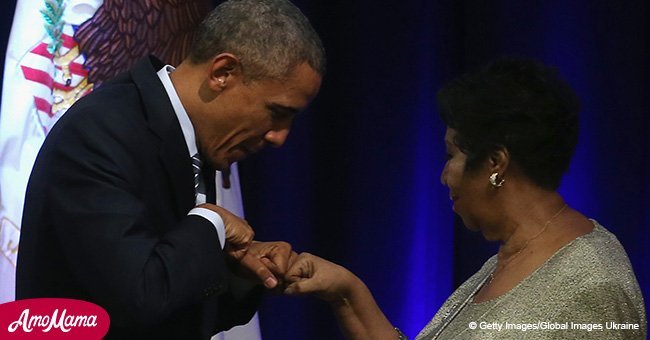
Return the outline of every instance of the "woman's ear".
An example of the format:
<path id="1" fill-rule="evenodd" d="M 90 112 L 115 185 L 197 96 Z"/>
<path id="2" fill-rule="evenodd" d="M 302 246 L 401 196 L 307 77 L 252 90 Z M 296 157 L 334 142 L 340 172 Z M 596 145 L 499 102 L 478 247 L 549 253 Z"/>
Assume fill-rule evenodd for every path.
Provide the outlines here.
<path id="1" fill-rule="evenodd" d="M 502 175 L 505 174 L 509 166 L 510 155 L 508 149 L 504 146 L 497 146 L 491 153 L 490 151 L 488 162 L 489 160 L 490 171 L 498 173 Z"/>

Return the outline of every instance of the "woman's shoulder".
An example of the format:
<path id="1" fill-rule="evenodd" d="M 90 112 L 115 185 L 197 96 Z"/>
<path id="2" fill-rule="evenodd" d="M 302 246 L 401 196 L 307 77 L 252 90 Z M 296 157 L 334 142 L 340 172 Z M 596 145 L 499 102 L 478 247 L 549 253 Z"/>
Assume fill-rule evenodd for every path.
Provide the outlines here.
<path id="1" fill-rule="evenodd" d="M 596 221 L 592 220 L 594 227 L 592 231 L 577 238 L 565 245 L 547 260 L 543 265 L 509 293 L 501 304 L 499 313 L 507 319 L 543 320 L 552 322 L 605 323 L 605 322 L 632 323 L 642 326 L 637 334 L 645 334 L 645 313 L 643 299 L 639 286 L 625 251 L 615 235 L 610 232 Z"/>
<path id="2" fill-rule="evenodd" d="M 642 305 L 642 298 L 637 280 L 626 252 L 614 234 L 609 231 L 595 220 L 591 220 L 594 225 L 593 231 L 576 239 L 559 250 L 551 257 L 540 271 L 540 276 L 547 279 L 551 277 L 559 289 L 563 289 L 568 295 L 572 295 L 566 291 L 574 291 L 575 296 L 587 292 L 598 292 L 599 300 L 616 299 L 624 295 L 626 301 L 634 301 L 634 304 Z"/>
<path id="3" fill-rule="evenodd" d="M 591 220 L 594 225 L 593 231 L 580 237 L 559 251 L 549 261 L 545 273 L 547 277 L 553 277 L 557 284 L 556 289 L 558 298 L 554 303 L 549 301 L 554 319 L 562 321 L 587 324 L 587 323 L 598 324 L 608 328 L 612 323 L 634 326 L 634 330 L 603 329 L 604 334 L 608 334 L 609 338 L 621 338 L 638 339 L 645 338 L 646 331 L 646 318 L 643 298 L 636 277 L 624 248 L 614 234 L 594 220 Z"/>
<path id="4" fill-rule="evenodd" d="M 574 276 L 581 273 L 592 278 L 602 276 L 605 278 L 619 278 L 621 270 L 633 274 L 629 259 L 625 250 L 615 235 L 600 224 L 596 220 L 590 219 L 594 226 L 591 232 L 577 238 L 559 250 L 549 259 L 548 264 L 557 268 L 561 273 L 565 272 L 562 268 L 566 268 L 567 274 Z"/>

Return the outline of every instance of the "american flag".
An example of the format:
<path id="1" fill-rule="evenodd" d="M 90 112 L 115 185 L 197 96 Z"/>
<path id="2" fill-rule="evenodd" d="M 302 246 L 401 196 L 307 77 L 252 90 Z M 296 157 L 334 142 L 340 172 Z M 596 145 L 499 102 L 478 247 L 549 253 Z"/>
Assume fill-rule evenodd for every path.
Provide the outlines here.
<path id="1" fill-rule="evenodd" d="M 0 111 L 0 303 L 14 300 L 16 263 L 25 189 L 33 163 L 46 135 L 57 121 L 75 101 L 93 90 L 94 85 L 128 68 L 134 61 L 147 54 L 154 54 L 171 64 L 179 62 L 186 53 L 195 26 L 206 12 L 207 0 L 18 0 L 7 53 Z M 236 165 L 233 165 L 230 185 L 223 185 L 221 173 L 215 174 L 219 199 L 218 204 L 243 217 L 243 209 Z M 250 323 L 215 335 L 212 340 L 261 339 L 258 320 L 256 315 Z M 126 43 L 133 40 L 129 28 L 135 28 L 143 37 L 130 49 Z M 92 69 L 83 68 L 84 63 L 89 64 Z M 48 17 L 43 11 L 54 13 Z"/>
<path id="2" fill-rule="evenodd" d="M 49 36 L 43 41 L 37 44 L 23 59 L 20 66 L 25 79 L 29 81 L 29 91 L 33 94 L 34 104 L 38 114 L 38 119 L 46 133 L 74 102 L 91 91 L 94 86 L 87 81 L 88 72 L 84 67 L 84 57 L 79 51 L 79 46 L 73 38 L 75 27 L 66 23 L 61 38 L 61 47 L 53 54 L 47 49 L 52 42 Z"/>

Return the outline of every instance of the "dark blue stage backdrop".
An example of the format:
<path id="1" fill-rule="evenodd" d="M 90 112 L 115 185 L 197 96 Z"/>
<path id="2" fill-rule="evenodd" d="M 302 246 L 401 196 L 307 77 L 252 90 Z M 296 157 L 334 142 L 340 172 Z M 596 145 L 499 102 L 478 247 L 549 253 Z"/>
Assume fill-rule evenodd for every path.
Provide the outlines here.
<path id="1" fill-rule="evenodd" d="M 649 89 L 650 43 L 647 1 L 468 1 L 435 0 L 384 2 L 366 0 L 314 2 L 297 1 L 321 33 L 329 55 L 329 69 L 320 94 L 308 112 L 298 119 L 286 148 L 266 152 L 243 164 L 246 211 L 260 238 L 290 240 L 297 250 L 316 253 L 346 266 L 363 278 L 391 321 L 412 338 L 426 324 L 453 289 L 474 272 L 497 248 L 484 240 L 480 234 L 469 232 L 454 218 L 445 188 L 438 181 L 444 158 L 443 138 L 444 128 L 438 117 L 434 93 L 448 80 L 504 54 L 533 57 L 556 67 L 579 94 L 582 103 L 580 141 L 570 170 L 560 189 L 569 204 L 603 224 L 617 235 L 628 251 L 645 296 L 650 296 L 649 233 L 645 232 L 650 223 L 650 133 Z M 325 305 L 314 301 L 272 297 L 264 303 L 260 317 L 266 339 L 340 339 L 340 334 Z"/>
<path id="2" fill-rule="evenodd" d="M 366 282 L 390 320 L 412 338 L 427 323 L 454 288 L 474 272 L 497 249 L 478 234 L 466 231 L 452 213 L 447 191 L 438 180 L 444 161 L 443 126 L 438 117 L 434 94 L 446 81 L 502 55 L 530 56 L 557 67 L 582 98 L 580 141 L 573 162 L 560 190 L 569 203 L 616 234 L 627 250 L 648 303 L 650 292 L 650 232 L 650 141 L 650 51 L 649 8 L 644 0 L 615 1 L 603 0 L 546 1 L 414 0 L 382 2 L 368 0 L 346 1 L 317 1 L 295 0 L 321 34 L 328 53 L 329 68 L 320 94 L 308 111 L 298 117 L 290 138 L 284 148 L 265 151 L 241 164 L 246 214 L 261 240 L 288 240 L 297 251 L 309 251 L 348 267 Z M 268 296 L 261 309 L 260 318 L 265 339 L 338 339 L 342 337 L 327 306 L 315 299 Z M 12 10 L 1 11 L 2 46 L 6 45 Z"/>

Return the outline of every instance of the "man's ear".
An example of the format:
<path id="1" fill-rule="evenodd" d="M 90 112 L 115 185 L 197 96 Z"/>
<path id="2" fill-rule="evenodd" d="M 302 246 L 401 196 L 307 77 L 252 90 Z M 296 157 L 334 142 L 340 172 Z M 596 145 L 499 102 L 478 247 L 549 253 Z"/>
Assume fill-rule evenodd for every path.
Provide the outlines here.
<path id="1" fill-rule="evenodd" d="M 489 155 L 488 159 L 490 168 L 492 172 L 496 172 L 502 175 L 505 174 L 509 166 L 510 157 L 508 149 L 504 146 L 499 146 L 493 150 Z"/>
<path id="2" fill-rule="evenodd" d="M 218 92 L 225 90 L 228 86 L 241 78 L 242 74 L 241 64 L 238 58 L 234 55 L 230 53 L 222 53 L 215 56 L 210 63 L 210 72 L 207 83 L 211 90 Z"/>

